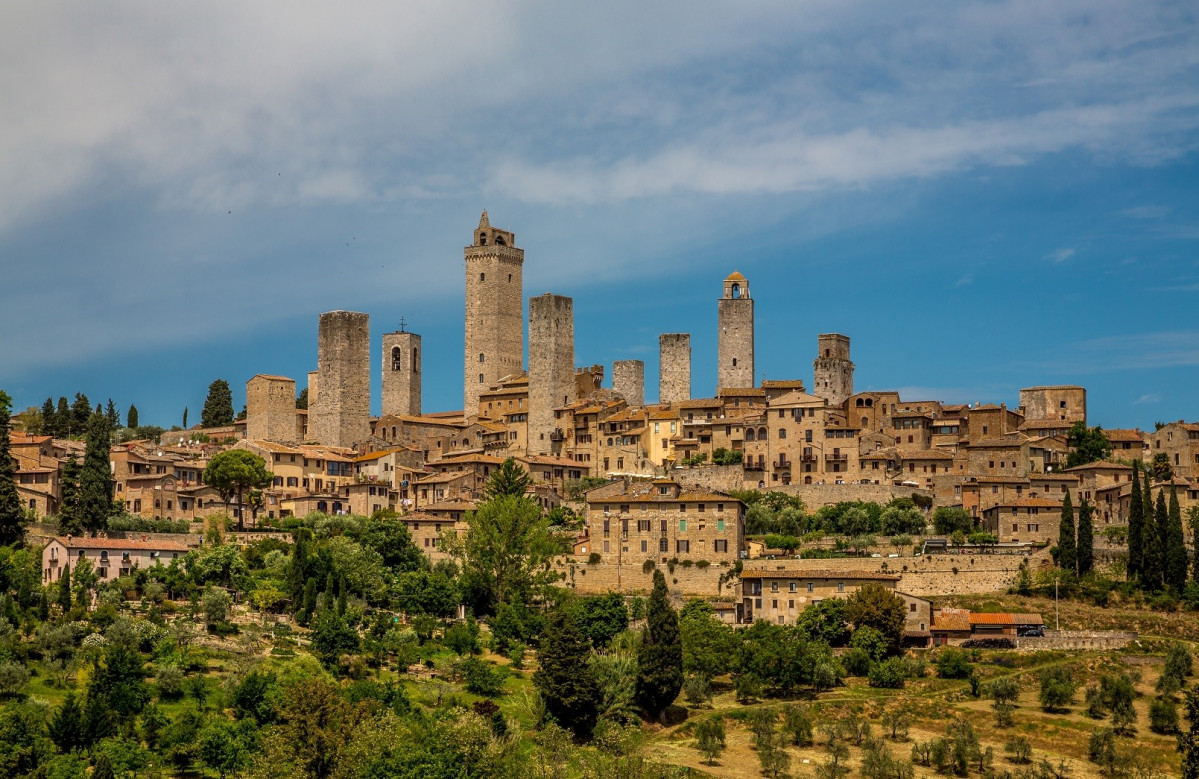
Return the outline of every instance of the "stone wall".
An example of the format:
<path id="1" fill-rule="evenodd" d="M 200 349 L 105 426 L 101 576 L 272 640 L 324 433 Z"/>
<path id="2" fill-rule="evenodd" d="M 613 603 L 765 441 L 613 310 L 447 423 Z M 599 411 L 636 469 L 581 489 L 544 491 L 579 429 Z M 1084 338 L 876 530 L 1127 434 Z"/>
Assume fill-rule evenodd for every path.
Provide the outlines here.
<path id="1" fill-rule="evenodd" d="M 840 405 L 853 394 L 853 378 L 854 366 L 850 359 L 850 340 L 847 336 L 832 333 L 818 335 L 818 355 L 814 363 L 814 380 L 812 394 L 826 399 L 832 405 Z"/>
<path id="2" fill-rule="evenodd" d="M 613 390 L 622 396 L 630 407 L 644 406 L 644 362 L 640 360 L 623 360 L 613 362 Z"/>
<path id="3" fill-rule="evenodd" d="M 660 334 L 659 403 L 688 401 L 691 396 L 691 356 L 690 335 L 685 333 Z"/>
<path id="4" fill-rule="evenodd" d="M 754 352 L 754 304 L 749 295 L 748 282 L 735 282 L 725 281 L 725 295 L 718 302 L 718 362 L 717 389 L 755 387 Z M 740 297 L 734 297 L 730 289 L 735 286 L 739 286 Z"/>
<path id="5" fill-rule="evenodd" d="M 648 595 L 653 587 L 653 567 L 646 571 L 641 562 L 618 564 L 614 562 L 588 563 L 586 556 L 576 556 L 556 562 L 555 569 L 564 576 L 563 586 L 571 587 L 579 594 L 588 595 L 621 592 L 630 595 Z M 721 576 L 731 571 L 731 566 L 712 564 L 706 567 L 676 565 L 672 573 L 666 564 L 657 564 L 664 574 L 669 592 L 674 598 L 701 598 L 734 600 L 738 581 L 735 576 L 721 584 Z"/>
<path id="6" fill-rule="evenodd" d="M 334 311 L 320 314 L 318 341 L 318 369 L 320 390 L 315 412 L 309 415 L 309 437 L 324 445 L 344 447 L 365 445 L 370 436 L 370 357 L 369 314 L 345 311 Z"/>
<path id="7" fill-rule="evenodd" d="M 1019 393 L 1019 404 L 1027 420 L 1059 420 L 1071 422 L 1086 421 L 1086 389 L 1080 386 L 1061 385 L 1022 388 Z"/>
<path id="8" fill-rule="evenodd" d="M 381 415 L 419 416 L 421 412 L 421 335 L 409 332 L 384 333 L 382 353 L 382 400 Z"/>
<path id="9" fill-rule="evenodd" d="M 1020 637 L 1015 640 L 1017 649 L 1029 651 L 1067 650 L 1094 651 L 1102 651 L 1122 649 L 1138 639 L 1138 634 L 1134 632 L 1108 631 L 1070 631 L 1046 630 L 1044 637 Z M 1047 619 L 1052 619 L 1051 615 L 1047 616 L 1043 615 Z"/>
<path id="10" fill-rule="evenodd" d="M 573 298 L 548 293 L 529 298 L 529 391 L 528 450 L 530 454 L 547 454 L 551 452 L 552 441 L 551 436 L 557 426 L 553 410 L 573 402 L 575 386 L 573 306 Z"/>
<path id="11" fill-rule="evenodd" d="M 246 434 L 249 439 L 291 444 L 296 442 L 297 434 L 295 381 L 286 377 L 261 375 L 253 376 L 247 383 L 246 394 Z"/>
<path id="12" fill-rule="evenodd" d="M 763 491 L 776 491 L 801 497 L 808 511 L 813 512 L 823 506 L 845 501 L 870 501 L 885 504 L 894 498 L 920 494 L 931 497 L 931 492 L 920 488 L 887 484 L 843 484 L 828 483 L 811 485 L 797 484 L 783 485 L 771 484 Z M 726 492 L 730 490 L 756 488 L 756 477 L 746 481 L 742 466 L 701 466 L 693 468 L 677 468 L 671 472 L 671 477 L 688 489 L 706 489 Z"/>

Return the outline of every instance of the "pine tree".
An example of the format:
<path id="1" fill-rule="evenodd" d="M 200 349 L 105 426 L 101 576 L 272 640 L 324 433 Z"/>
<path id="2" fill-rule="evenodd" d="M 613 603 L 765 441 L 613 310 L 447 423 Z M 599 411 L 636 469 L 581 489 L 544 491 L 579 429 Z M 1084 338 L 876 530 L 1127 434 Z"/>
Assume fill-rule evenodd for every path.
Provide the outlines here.
<path id="1" fill-rule="evenodd" d="M 57 402 L 57 408 L 55 414 L 55 426 L 57 437 L 69 437 L 73 432 L 78 432 L 72 430 L 73 420 L 68 402 L 66 396 L 60 396 Z"/>
<path id="2" fill-rule="evenodd" d="M 114 770 L 110 759 L 106 753 L 101 753 L 95 761 L 93 770 L 91 775 L 91 779 L 116 779 Z"/>
<path id="3" fill-rule="evenodd" d="M 588 738 L 596 721 L 600 691 L 589 662 L 590 642 L 578 627 L 570 609 L 558 608 L 549 615 L 541 640 L 541 648 L 538 653 L 539 670 L 534 674 L 534 683 L 544 698 L 546 710 L 563 726 L 571 730 L 581 739 Z"/>
<path id="4" fill-rule="evenodd" d="M 126 415 L 126 427 L 131 428 L 137 428 L 139 425 L 139 415 L 137 407 L 133 404 L 131 404 Z"/>
<path id="5" fill-rule="evenodd" d="M 205 403 L 202 409 L 202 425 L 206 428 L 230 425 L 234 422 L 234 411 L 231 391 L 228 383 L 222 379 L 217 379 L 210 384 Z"/>
<path id="6" fill-rule="evenodd" d="M 60 484 L 60 497 L 58 515 L 59 523 L 58 530 L 60 535 L 83 535 L 83 526 L 80 512 L 79 495 L 80 467 L 75 455 L 71 454 L 63 468 Z"/>
<path id="7" fill-rule="evenodd" d="M 1084 576 L 1092 572 L 1094 559 L 1093 544 L 1093 507 L 1085 498 L 1080 506 L 1077 536 L 1077 567 L 1079 577 Z"/>
<path id="8" fill-rule="evenodd" d="M 110 454 L 110 432 L 106 418 L 102 415 L 95 415 L 89 422 L 85 455 L 80 476 L 79 509 L 81 523 L 93 536 L 105 529 L 112 509 L 114 486 L 112 476 Z"/>
<path id="9" fill-rule="evenodd" d="M 1073 508 L 1070 494 L 1068 490 L 1063 501 L 1059 529 L 1059 539 L 1057 547 L 1058 553 L 1057 560 L 1059 567 L 1072 573 L 1076 572 L 1077 560 L 1077 551 Z"/>
<path id="10" fill-rule="evenodd" d="M 485 485 L 485 494 L 488 500 L 506 496 L 523 497 L 532 484 L 532 477 L 510 456 L 496 470 Z"/>
<path id="11" fill-rule="evenodd" d="M 1192 506 L 1188 512 L 1188 521 L 1192 534 L 1192 548 L 1193 552 L 1191 566 L 1191 578 L 1193 582 L 1199 583 L 1199 506 Z"/>
<path id="12" fill-rule="evenodd" d="M 1181 593 L 1186 586 L 1187 574 L 1187 555 L 1180 507 L 1175 487 L 1171 486 L 1168 509 L 1168 534 L 1167 545 L 1165 549 L 1166 577 L 1167 583 L 1171 585 L 1177 593 Z"/>
<path id="13" fill-rule="evenodd" d="M 53 400 L 48 396 L 41 409 L 42 423 L 43 434 L 55 437 L 59 436 L 58 427 L 58 420 Z"/>
<path id="14" fill-rule="evenodd" d="M 71 424 L 72 434 L 79 435 L 85 431 L 92 413 L 92 408 L 86 395 L 82 393 L 76 393 L 74 401 L 71 406 Z"/>
<path id="15" fill-rule="evenodd" d="M 68 753 L 74 749 L 85 747 L 85 731 L 83 719 L 83 709 L 79 704 L 74 693 L 68 693 L 62 705 L 55 712 L 48 724 L 48 734 L 56 746 L 64 753 Z"/>
<path id="16" fill-rule="evenodd" d="M 669 602 L 664 575 L 660 570 L 655 570 L 653 587 L 647 608 L 646 623 L 638 653 L 637 702 L 651 717 L 659 717 L 677 697 L 682 687 L 682 649 L 677 614 Z"/>
<path id="17" fill-rule="evenodd" d="M 64 562 L 64 566 L 59 581 L 59 585 L 56 600 L 64 614 L 70 611 L 72 599 L 71 596 L 71 571 L 69 562 Z"/>
<path id="18" fill-rule="evenodd" d="M 1181 754 L 1181 779 L 1199 779 L 1199 687 L 1192 687 L 1186 694 L 1184 702 L 1185 715 L 1189 725 L 1188 729 L 1179 735 L 1178 742 L 1178 750 Z"/>
<path id="19" fill-rule="evenodd" d="M 1143 546 L 1142 537 L 1144 522 L 1144 507 L 1141 493 L 1139 461 L 1134 460 L 1132 465 L 1133 469 L 1128 524 L 1128 548 L 1127 577 L 1130 580 L 1138 579 L 1141 575 L 1143 559 Z"/>
<path id="20" fill-rule="evenodd" d="M 0 545 L 12 545 L 20 542 L 24 536 L 25 512 L 16 486 L 14 461 L 11 454 L 10 423 L 11 397 L 0 389 Z"/>
<path id="21" fill-rule="evenodd" d="M 113 399 L 108 398 L 105 414 L 109 424 L 110 428 L 115 429 L 120 427 L 120 415 L 116 408 Z"/>

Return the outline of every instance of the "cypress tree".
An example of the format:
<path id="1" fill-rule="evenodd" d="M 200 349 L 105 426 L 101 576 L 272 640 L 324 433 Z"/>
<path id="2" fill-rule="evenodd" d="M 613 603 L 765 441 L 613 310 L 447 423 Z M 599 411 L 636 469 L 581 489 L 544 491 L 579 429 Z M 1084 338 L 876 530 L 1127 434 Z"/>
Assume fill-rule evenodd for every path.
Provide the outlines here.
<path id="1" fill-rule="evenodd" d="M 222 379 L 217 379 L 210 384 L 205 403 L 202 409 L 202 424 L 205 428 L 231 425 L 234 421 L 234 411 L 231 392 L 228 383 Z"/>
<path id="2" fill-rule="evenodd" d="M 116 408 L 113 399 L 108 398 L 105 414 L 111 428 L 115 429 L 120 427 L 120 415 Z"/>
<path id="3" fill-rule="evenodd" d="M 653 589 L 647 606 L 646 623 L 638 653 L 637 702 L 651 717 L 659 717 L 678 696 L 682 685 L 682 647 L 677 615 L 668 599 L 665 578 L 660 570 L 655 570 Z"/>
<path id="4" fill-rule="evenodd" d="M 1189 728 L 1178 736 L 1178 750 L 1181 754 L 1181 779 L 1199 779 L 1199 688 L 1193 687 L 1185 694 L 1184 705 Z"/>
<path id="5" fill-rule="evenodd" d="M 74 693 L 68 693 L 62 705 L 55 712 L 48 724 L 48 734 L 56 746 L 64 753 L 68 753 L 74 749 L 85 747 L 85 730 L 83 718 L 83 709 L 79 704 Z"/>
<path id="6" fill-rule="evenodd" d="M 534 675 L 534 684 L 544 697 L 546 709 L 562 726 L 572 730 L 580 740 L 588 737 L 596 721 L 600 692 L 589 663 L 591 643 L 578 627 L 571 610 L 558 608 L 549 615 L 542 637 L 538 654 L 539 669 Z"/>
<path id="7" fill-rule="evenodd" d="M 95 761 L 91 779 L 116 779 L 114 770 L 110 759 L 106 753 L 101 753 Z"/>
<path id="8" fill-rule="evenodd" d="M 70 412 L 72 433 L 76 435 L 82 434 L 87 428 L 88 422 L 92 414 L 92 408 L 86 395 L 82 393 L 76 393 L 74 401 L 71 406 Z"/>
<path id="9" fill-rule="evenodd" d="M 11 444 L 9 428 L 11 399 L 5 391 L 0 390 L 0 545 L 12 545 L 21 541 L 24 535 L 25 513 L 16 485 L 14 462 L 11 453 Z"/>
<path id="10" fill-rule="evenodd" d="M 71 428 L 73 423 L 70 409 L 66 396 L 60 396 L 57 403 L 57 409 L 55 413 L 55 428 L 58 437 L 68 437 L 72 432 Z"/>
<path id="11" fill-rule="evenodd" d="M 185 405 L 182 416 L 182 426 L 185 431 L 188 427 L 189 408 Z"/>
<path id="12" fill-rule="evenodd" d="M 134 404 L 131 404 L 126 415 L 126 427 L 133 428 L 137 428 L 139 425 L 139 415 L 138 410 Z"/>
<path id="13" fill-rule="evenodd" d="M 58 421 L 53 399 L 48 396 L 41 409 L 43 435 L 58 437 Z"/>
<path id="14" fill-rule="evenodd" d="M 64 615 L 70 611 L 72 602 L 71 583 L 71 571 L 69 562 L 64 562 L 64 566 L 60 577 L 58 591 L 56 599 Z"/>
<path id="15" fill-rule="evenodd" d="M 1174 588 L 1177 593 L 1181 593 L 1186 586 L 1187 572 L 1187 556 L 1180 508 L 1175 487 L 1171 486 L 1168 509 L 1168 538 L 1165 553 L 1167 582 Z"/>
<path id="16" fill-rule="evenodd" d="M 1128 524 L 1128 548 L 1127 577 L 1130 580 L 1138 579 L 1141 575 L 1143 559 L 1143 546 L 1142 537 L 1144 522 L 1144 509 L 1140 483 L 1140 466 L 1139 461 L 1134 460 L 1132 465 L 1133 469 Z"/>
<path id="17" fill-rule="evenodd" d="M 1144 524 L 1142 531 L 1142 561 L 1144 561 L 1144 557 L 1148 552 L 1149 540 L 1153 536 L 1145 530 L 1148 524 L 1155 519 L 1154 514 L 1154 506 L 1151 493 L 1149 468 L 1147 466 L 1143 471 L 1142 499 Z"/>
<path id="18" fill-rule="evenodd" d="M 347 591 L 344 576 L 338 578 L 338 590 L 336 606 L 338 616 L 344 616 L 347 608 Z"/>
<path id="19" fill-rule="evenodd" d="M 1192 558 L 1191 578 L 1193 582 L 1199 582 L 1199 506 L 1194 506 L 1189 509 L 1188 516 L 1188 520 L 1192 533 L 1192 548 L 1194 551 Z"/>
<path id="20" fill-rule="evenodd" d="M 1164 490 L 1159 488 L 1155 506 L 1155 528 L 1158 538 L 1162 585 L 1170 585 L 1168 564 L 1170 557 L 1169 545 L 1170 541 L 1170 525 L 1169 514 Z"/>
<path id="21" fill-rule="evenodd" d="M 59 533 L 63 535 L 81 535 L 84 531 L 80 511 L 79 494 L 80 468 L 76 456 L 72 453 L 63 467 L 60 484 L 60 496 L 58 516 L 59 520 Z"/>
<path id="22" fill-rule="evenodd" d="M 1152 501 L 1149 501 L 1149 510 L 1145 512 L 1145 519 L 1143 527 L 1143 557 L 1141 577 L 1142 584 L 1145 589 L 1152 591 L 1160 589 L 1163 583 L 1163 572 L 1164 560 L 1161 553 L 1161 547 L 1157 528 L 1156 513 L 1153 507 Z"/>
<path id="23" fill-rule="evenodd" d="M 79 505 L 80 520 L 84 528 L 94 535 L 107 528 L 108 518 L 111 512 L 114 489 L 110 456 L 110 432 L 106 418 L 101 414 L 92 417 L 88 425 L 87 443 L 80 478 Z"/>
<path id="24" fill-rule="evenodd" d="M 1080 506 L 1077 536 L 1077 566 L 1079 577 L 1084 576 L 1092 572 L 1094 559 L 1093 544 L 1093 507 L 1085 498 Z"/>
<path id="25" fill-rule="evenodd" d="M 1076 572 L 1077 562 L 1077 552 L 1075 532 L 1074 513 L 1070 494 L 1067 490 L 1062 506 L 1059 527 L 1058 556 L 1057 560 L 1059 567 L 1072 573 Z"/>

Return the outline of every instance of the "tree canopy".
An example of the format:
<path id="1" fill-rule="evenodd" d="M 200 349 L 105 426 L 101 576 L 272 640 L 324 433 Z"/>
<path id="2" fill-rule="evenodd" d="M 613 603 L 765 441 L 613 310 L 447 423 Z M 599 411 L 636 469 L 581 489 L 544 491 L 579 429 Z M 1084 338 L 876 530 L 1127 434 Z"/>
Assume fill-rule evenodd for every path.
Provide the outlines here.
<path id="1" fill-rule="evenodd" d="M 235 494 L 237 498 L 237 514 L 239 531 L 244 529 L 244 519 L 245 507 L 242 500 L 244 491 L 254 489 L 264 489 L 272 484 L 273 476 L 266 468 L 266 464 L 263 458 L 246 449 L 230 449 L 213 456 L 203 474 L 203 481 L 219 492 L 227 503 Z"/>
<path id="2" fill-rule="evenodd" d="M 228 383 L 222 379 L 217 379 L 210 384 L 207 395 L 201 414 L 201 425 L 206 428 L 230 425 L 234 422 L 234 410 L 231 391 Z"/>

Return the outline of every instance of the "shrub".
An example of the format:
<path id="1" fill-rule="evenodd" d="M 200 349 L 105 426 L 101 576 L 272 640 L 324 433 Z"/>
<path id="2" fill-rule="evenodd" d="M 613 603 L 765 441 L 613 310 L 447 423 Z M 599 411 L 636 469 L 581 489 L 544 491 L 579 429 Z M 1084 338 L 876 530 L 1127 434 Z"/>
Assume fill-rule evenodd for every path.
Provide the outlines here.
<path id="1" fill-rule="evenodd" d="M 1004 745 L 1004 750 L 1010 760 L 1015 763 L 1020 764 L 1027 764 L 1031 762 L 1032 752 L 1031 744 L 1026 737 L 1019 736 L 1007 741 Z"/>
<path id="2" fill-rule="evenodd" d="M 872 664 L 872 660 L 868 652 L 860 648 L 851 648 L 843 657 L 842 661 L 847 674 L 854 676 L 865 676 L 869 673 Z"/>
<path id="3" fill-rule="evenodd" d="M 1178 732 L 1179 720 L 1176 704 L 1172 698 L 1158 698 L 1151 702 L 1149 710 L 1150 729 L 1156 733 L 1169 735 Z"/>
<path id="4" fill-rule="evenodd" d="M 472 619 L 468 621 L 454 624 L 445 630 L 443 641 L 444 645 L 459 655 L 477 654 L 481 651 L 478 640 L 479 632 L 478 624 Z"/>
<path id="5" fill-rule="evenodd" d="M 852 635 L 849 644 L 851 648 L 864 650 L 869 656 L 871 660 L 881 660 L 886 654 L 888 650 L 888 644 L 886 639 L 880 631 L 868 625 L 863 625 L 855 630 Z"/>
<path id="6" fill-rule="evenodd" d="M 942 649 L 937 655 L 934 662 L 939 676 L 943 678 L 958 679 L 969 678 L 973 672 L 973 666 L 968 660 L 968 654 L 963 650 L 951 647 Z"/>
<path id="7" fill-rule="evenodd" d="M 474 657 L 469 657 L 461 661 L 460 670 L 465 681 L 465 686 L 468 692 L 486 697 L 496 697 L 502 694 L 502 688 L 505 675 L 503 669 L 492 667 L 489 663 Z"/>
<path id="8" fill-rule="evenodd" d="M 1077 688 L 1077 684 L 1070 669 L 1062 666 L 1048 668 L 1042 672 L 1041 677 L 1040 704 L 1045 711 L 1057 711 L 1063 709 L 1072 702 Z"/>
<path id="9" fill-rule="evenodd" d="M 599 564 L 602 560 L 602 556 L 597 552 L 591 552 L 588 557 L 587 562 L 588 565 L 594 565 Z"/>
<path id="10" fill-rule="evenodd" d="M 870 687 L 893 689 L 898 689 L 904 687 L 906 680 L 906 672 L 905 665 L 901 658 L 891 658 L 884 661 L 876 662 L 871 668 L 868 675 Z"/>
<path id="11" fill-rule="evenodd" d="M 694 706 L 700 706 L 707 702 L 711 697 L 711 686 L 709 680 L 705 677 L 699 674 L 691 674 L 684 679 L 682 691 L 688 703 Z"/>
<path id="12" fill-rule="evenodd" d="M 8 697 L 17 695 L 28 683 L 31 674 L 24 664 L 16 661 L 0 662 L 0 696 Z"/>

